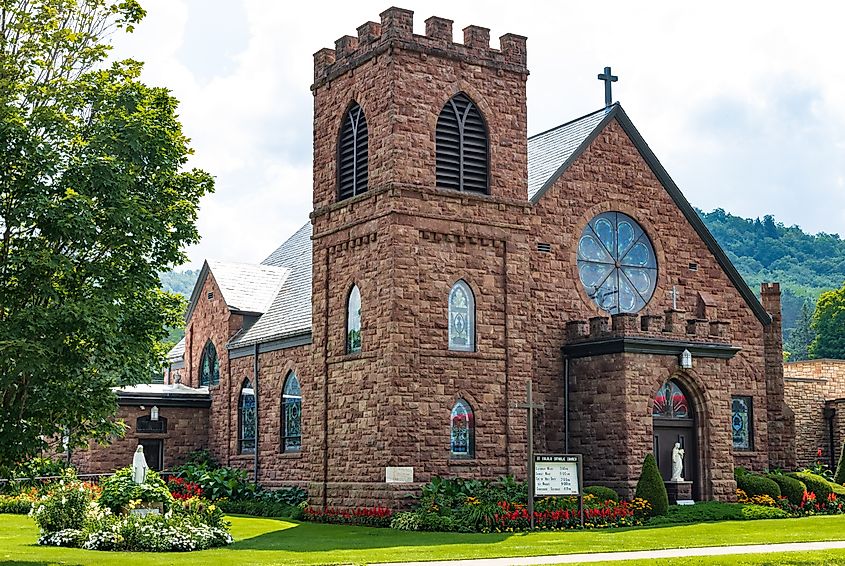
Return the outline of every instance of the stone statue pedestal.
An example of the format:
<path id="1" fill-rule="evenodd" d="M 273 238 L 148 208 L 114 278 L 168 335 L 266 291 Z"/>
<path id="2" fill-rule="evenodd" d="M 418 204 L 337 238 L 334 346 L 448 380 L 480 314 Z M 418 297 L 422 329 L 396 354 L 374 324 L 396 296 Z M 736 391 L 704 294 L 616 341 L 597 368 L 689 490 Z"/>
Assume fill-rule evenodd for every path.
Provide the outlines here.
<path id="1" fill-rule="evenodd" d="M 674 481 L 664 481 L 670 505 L 671 504 L 691 504 L 686 502 L 692 502 L 692 481 L 678 480 Z"/>

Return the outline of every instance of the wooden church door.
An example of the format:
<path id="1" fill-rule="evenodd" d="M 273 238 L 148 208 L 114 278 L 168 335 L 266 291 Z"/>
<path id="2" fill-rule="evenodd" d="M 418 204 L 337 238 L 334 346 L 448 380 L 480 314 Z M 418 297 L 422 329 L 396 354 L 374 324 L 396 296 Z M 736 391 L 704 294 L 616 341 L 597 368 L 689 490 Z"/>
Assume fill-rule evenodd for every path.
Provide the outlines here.
<path id="1" fill-rule="evenodd" d="M 653 418 L 653 452 L 664 481 L 670 480 L 672 473 L 672 454 L 675 443 L 679 443 L 684 450 L 682 475 L 684 480 L 693 482 L 693 492 L 697 497 L 698 487 L 696 482 L 697 458 L 696 435 L 694 413 L 687 396 L 676 382 L 669 380 L 660 387 L 655 395 L 652 414 Z"/>

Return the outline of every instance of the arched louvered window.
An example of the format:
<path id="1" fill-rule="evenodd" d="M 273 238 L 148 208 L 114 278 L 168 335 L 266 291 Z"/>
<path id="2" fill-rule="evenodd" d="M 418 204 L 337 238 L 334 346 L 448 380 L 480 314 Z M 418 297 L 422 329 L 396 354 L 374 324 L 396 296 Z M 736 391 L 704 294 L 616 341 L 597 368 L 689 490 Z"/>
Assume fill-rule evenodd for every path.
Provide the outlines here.
<path id="1" fill-rule="evenodd" d="M 256 445 L 256 400 L 254 390 L 249 380 L 245 380 L 242 385 L 239 402 L 238 410 L 239 432 L 239 454 L 245 454 L 254 453 Z"/>
<path id="2" fill-rule="evenodd" d="M 345 115 L 341 130 L 338 146 L 338 164 L 339 200 L 343 200 L 366 192 L 368 185 L 368 133 L 367 122 L 363 110 L 357 103 L 353 103 Z"/>
<path id="3" fill-rule="evenodd" d="M 283 388 L 282 405 L 281 439 L 281 450 L 284 452 L 292 452 L 299 451 L 301 447 L 301 389 L 299 381 L 294 372 L 290 372 L 286 378 Z"/>
<path id="4" fill-rule="evenodd" d="M 475 427 L 473 411 L 469 404 L 464 399 L 459 399 L 453 407 L 451 412 L 450 421 L 451 442 L 450 443 L 450 453 L 452 457 L 462 458 L 473 458 L 475 449 Z"/>
<path id="5" fill-rule="evenodd" d="M 458 93 L 446 103 L 438 119 L 436 129 L 436 181 L 438 187 L 473 192 L 488 193 L 488 134 L 486 125 L 482 116 L 475 104 L 464 93 Z"/>
<path id="6" fill-rule="evenodd" d="M 213 343 L 209 339 L 204 348 L 200 364 L 200 386 L 204 386 L 215 385 L 219 383 L 220 368 L 219 367 L 219 361 L 216 350 Z"/>

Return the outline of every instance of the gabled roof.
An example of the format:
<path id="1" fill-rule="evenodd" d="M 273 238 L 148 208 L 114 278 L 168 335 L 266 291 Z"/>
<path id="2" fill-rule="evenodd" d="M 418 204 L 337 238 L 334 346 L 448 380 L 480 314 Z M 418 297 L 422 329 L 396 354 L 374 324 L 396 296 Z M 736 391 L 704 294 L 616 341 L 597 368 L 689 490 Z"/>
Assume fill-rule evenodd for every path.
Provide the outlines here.
<path id="1" fill-rule="evenodd" d="M 536 203 L 534 196 L 546 190 L 548 181 L 554 177 L 557 171 L 571 162 L 571 158 L 586 140 L 604 120 L 616 105 L 601 109 L 541 133 L 528 138 L 528 199 Z"/>
<path id="2" fill-rule="evenodd" d="M 312 318 L 312 244 L 311 239 L 312 227 L 309 221 L 263 261 L 262 265 L 288 270 L 289 274 L 266 312 L 247 330 L 233 338 L 229 344 L 229 348 L 241 347 L 302 334 L 310 334 Z"/>
<path id="3" fill-rule="evenodd" d="M 172 362 L 180 360 L 183 358 L 185 349 L 185 337 L 183 336 L 181 340 L 167 353 L 166 357 L 169 362 Z"/>
<path id="4" fill-rule="evenodd" d="M 212 261 L 206 261 L 201 270 L 190 299 L 186 320 L 189 319 L 199 299 L 202 288 L 209 272 L 211 272 L 229 309 L 236 312 L 261 314 L 267 311 L 276 295 L 289 274 L 290 270 L 280 266 Z"/>
<path id="5" fill-rule="evenodd" d="M 617 120 L 659 181 L 712 254 L 735 287 L 763 325 L 771 324 L 771 317 L 748 286 L 713 236 L 649 147 L 620 105 L 617 103 L 613 105 L 529 138 L 529 172 L 528 195 L 532 204 L 536 203 L 586 149 L 611 120 Z"/>

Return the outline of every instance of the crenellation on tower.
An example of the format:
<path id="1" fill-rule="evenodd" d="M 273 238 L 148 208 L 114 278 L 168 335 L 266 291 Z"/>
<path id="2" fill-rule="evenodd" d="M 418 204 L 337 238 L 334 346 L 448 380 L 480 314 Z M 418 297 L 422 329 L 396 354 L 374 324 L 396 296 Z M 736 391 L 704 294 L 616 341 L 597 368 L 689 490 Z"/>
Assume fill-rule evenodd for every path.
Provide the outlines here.
<path id="1" fill-rule="evenodd" d="M 473 65 L 486 66 L 527 75 L 526 37 L 510 33 L 500 36 L 500 50 L 490 47 L 490 29 L 472 24 L 463 29 L 463 43 L 453 42 L 453 21 L 442 17 L 433 16 L 425 20 L 425 35 L 413 34 L 413 11 L 400 8 L 392 7 L 380 13 L 381 23 L 369 21 L 357 28 L 357 38 L 346 35 L 337 40 L 335 46 L 336 56 L 334 61 L 324 57 L 319 61 L 315 58 L 314 89 L 356 67 L 371 58 L 395 48 L 418 52 L 425 55 L 450 59 Z"/>

